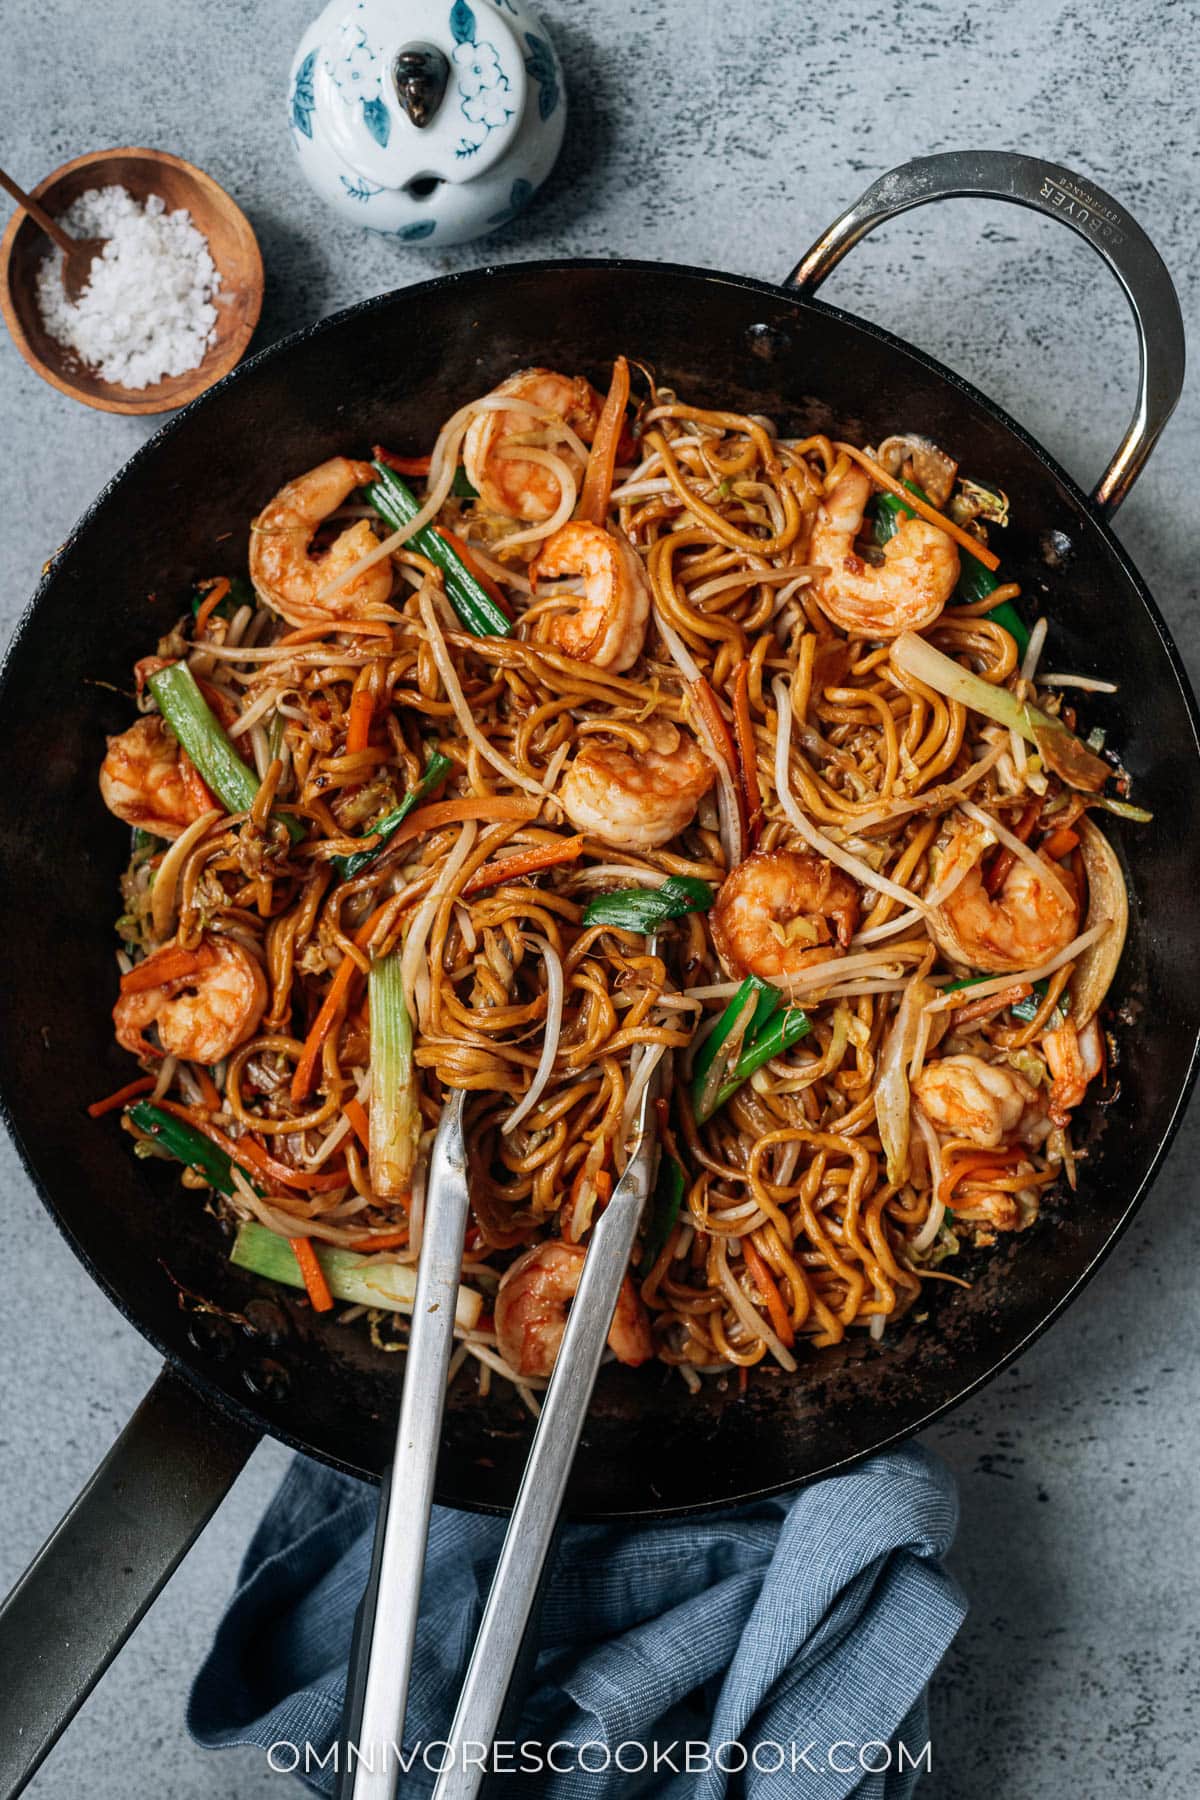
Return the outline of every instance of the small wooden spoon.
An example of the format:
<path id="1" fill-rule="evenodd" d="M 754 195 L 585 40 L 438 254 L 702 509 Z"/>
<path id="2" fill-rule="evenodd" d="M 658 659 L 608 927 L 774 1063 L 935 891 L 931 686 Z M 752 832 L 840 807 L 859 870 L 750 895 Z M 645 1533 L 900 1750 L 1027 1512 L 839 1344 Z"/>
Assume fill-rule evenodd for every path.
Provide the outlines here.
<path id="1" fill-rule="evenodd" d="M 107 239 L 75 239 L 68 233 L 30 196 L 0 168 L 0 185 L 34 221 L 63 253 L 62 279 L 68 302 L 75 303 L 90 279 L 93 260 L 103 252 Z"/>

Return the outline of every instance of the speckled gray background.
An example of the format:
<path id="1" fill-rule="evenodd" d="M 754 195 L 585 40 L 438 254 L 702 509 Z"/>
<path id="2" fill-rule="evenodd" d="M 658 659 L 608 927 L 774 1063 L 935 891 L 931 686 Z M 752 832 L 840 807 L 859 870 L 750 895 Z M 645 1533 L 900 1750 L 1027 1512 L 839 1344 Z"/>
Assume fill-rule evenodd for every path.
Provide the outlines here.
<path id="1" fill-rule="evenodd" d="M 562 163 L 540 204 L 486 249 L 498 259 L 619 251 L 781 278 L 813 235 L 877 173 L 915 153 L 969 145 L 1036 150 L 1109 186 L 1152 230 L 1196 326 L 1199 214 L 1193 97 L 1200 68 L 1194 0 L 1021 0 L 993 9 L 922 0 L 821 9 L 778 0 L 719 6 L 711 0 L 551 0 L 545 14 L 566 60 L 573 111 Z M 1195 1111 L 1138 1223 L 1078 1305 L 1020 1365 L 930 1436 L 960 1475 L 964 1516 L 954 1563 L 973 1610 L 934 1692 L 935 1774 L 922 1790 L 933 1797 L 1192 1796 L 1200 1779 L 1195 1703 L 1200 1659 L 1197 1464 L 1200 1379 L 1192 1205 L 1200 1132 Z M 308 0 L 143 0 L 136 10 L 49 0 L 5 9 L 0 78 L 0 161 L 29 183 L 79 151 L 130 142 L 173 149 L 212 171 L 242 202 L 260 236 L 269 280 L 259 344 L 356 299 L 478 260 L 481 251 L 408 253 L 339 225 L 300 187 L 282 112 L 288 58 L 309 16 Z M 1031 214 L 962 202 L 897 223 L 860 250 L 829 284 L 828 295 L 909 337 L 987 389 L 1084 480 L 1097 475 L 1127 418 L 1136 367 L 1132 329 L 1118 292 L 1080 241 Z M 47 1222 L 8 1143 L 0 1145 L 4 1222 L 0 1260 L 0 1588 L 17 1574 L 109 1443 L 155 1371 L 155 1357 L 90 1284 Z M 281 1450 L 260 1450 L 211 1528 L 31 1786 L 38 1799 L 258 1800 L 292 1790 L 252 1753 L 201 1754 L 184 1737 L 182 1702 L 255 1518 L 284 1465 Z M 83 411 L 46 387 L 0 342 L 0 608 L 7 633 L 47 556 L 108 474 L 150 433 L 151 425 Z M 1193 388 L 1120 521 L 1120 529 L 1197 672 L 1200 665 L 1194 470 L 1200 459 L 1200 415 Z"/>

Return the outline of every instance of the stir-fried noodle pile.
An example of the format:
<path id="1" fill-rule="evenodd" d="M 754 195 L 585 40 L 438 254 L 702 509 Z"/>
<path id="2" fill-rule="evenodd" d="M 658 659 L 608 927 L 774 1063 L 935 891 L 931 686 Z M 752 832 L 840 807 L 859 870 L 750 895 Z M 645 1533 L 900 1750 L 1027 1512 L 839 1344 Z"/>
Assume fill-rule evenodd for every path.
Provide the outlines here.
<path id="1" fill-rule="evenodd" d="M 378 1319 L 410 1307 L 429 1145 L 447 1088 L 466 1089 L 472 1199 L 455 1358 L 515 1382 L 531 1405 L 552 1364 L 591 1228 L 621 1172 L 645 1083 L 657 1083 L 658 1180 L 609 1342 L 622 1362 L 660 1358 L 688 1382 L 838 1343 L 855 1326 L 880 1336 L 960 1250 L 1030 1226 L 1049 1184 L 1077 1179 L 1070 1116 L 1107 1060 L 1098 1014 L 1125 935 L 1125 885 L 1095 816 L 1103 807 L 1137 817 L 1119 770 L 1075 734 L 1070 689 L 1107 684 L 1039 672 L 1047 626 L 1025 628 L 992 548 L 1007 503 L 922 439 L 898 435 L 868 451 L 823 437 L 781 438 L 769 420 L 690 405 L 620 358 L 606 399 L 580 378 L 524 370 L 446 421 L 429 456 L 334 459 L 291 481 L 250 525 L 246 576 L 214 579 L 136 673 L 140 717 L 109 745 L 100 782 L 108 807 L 137 830 L 124 890 L 116 1035 L 145 1073 L 111 1101 L 143 1154 L 170 1155 L 240 1223 L 234 1260 Z"/>

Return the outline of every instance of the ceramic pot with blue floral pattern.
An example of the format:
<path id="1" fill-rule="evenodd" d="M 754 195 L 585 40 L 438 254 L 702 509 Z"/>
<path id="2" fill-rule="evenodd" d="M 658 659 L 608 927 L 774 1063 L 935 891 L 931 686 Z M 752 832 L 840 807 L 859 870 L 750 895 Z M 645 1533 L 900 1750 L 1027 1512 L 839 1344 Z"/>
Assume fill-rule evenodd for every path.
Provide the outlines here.
<path id="1" fill-rule="evenodd" d="M 527 206 L 555 162 L 564 130 L 565 106 L 560 62 L 538 16 L 520 0 L 332 0 L 303 37 L 292 68 L 288 119 L 303 171 L 313 188 L 344 216 L 401 242 L 437 246 L 466 242 L 505 223 Z"/>

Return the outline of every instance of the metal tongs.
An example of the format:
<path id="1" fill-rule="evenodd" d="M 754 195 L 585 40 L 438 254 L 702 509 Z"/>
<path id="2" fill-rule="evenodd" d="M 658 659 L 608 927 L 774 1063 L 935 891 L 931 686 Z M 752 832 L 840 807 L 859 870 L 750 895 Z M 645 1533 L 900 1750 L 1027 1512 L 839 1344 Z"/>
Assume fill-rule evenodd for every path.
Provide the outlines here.
<path id="1" fill-rule="evenodd" d="M 463 1133 L 464 1091 L 456 1090 L 445 1104 L 431 1155 L 417 1281 L 401 1405 L 392 1464 L 382 1486 L 370 1572 L 356 1618 L 350 1656 L 338 1767 L 337 1800 L 392 1800 L 397 1779 L 414 1646 L 469 1203 L 466 1148 Z"/>
<path id="2" fill-rule="evenodd" d="M 547 1390 L 448 1740 L 451 1748 L 435 1786 L 432 1800 L 473 1800 L 486 1776 L 485 1753 L 491 1749 L 518 1673 L 547 1568 L 566 1489 L 622 1283 L 626 1275 L 643 1210 L 654 1185 L 658 1143 L 652 1125 L 661 1061 L 643 1090 L 628 1161 L 604 1212 L 592 1227 L 581 1278 Z"/>
<path id="3" fill-rule="evenodd" d="M 431 1159 L 412 1325 L 393 1464 L 383 1484 L 371 1568 L 355 1624 L 338 1765 L 337 1800 L 392 1800 L 397 1779 L 441 1426 L 468 1207 L 467 1160 L 463 1134 L 463 1092 L 457 1091 L 446 1102 Z M 473 1747 L 472 1767 L 453 1755 L 436 1784 L 433 1800 L 469 1800 L 487 1773 L 473 1758 L 493 1745 L 507 1701 L 518 1700 L 523 1648 L 527 1646 L 573 1462 L 643 1209 L 654 1184 L 657 1145 L 652 1123 L 658 1068 L 644 1088 L 626 1166 L 602 1215 L 593 1226 L 579 1287 L 571 1307 L 451 1730 L 450 1745 Z"/>

